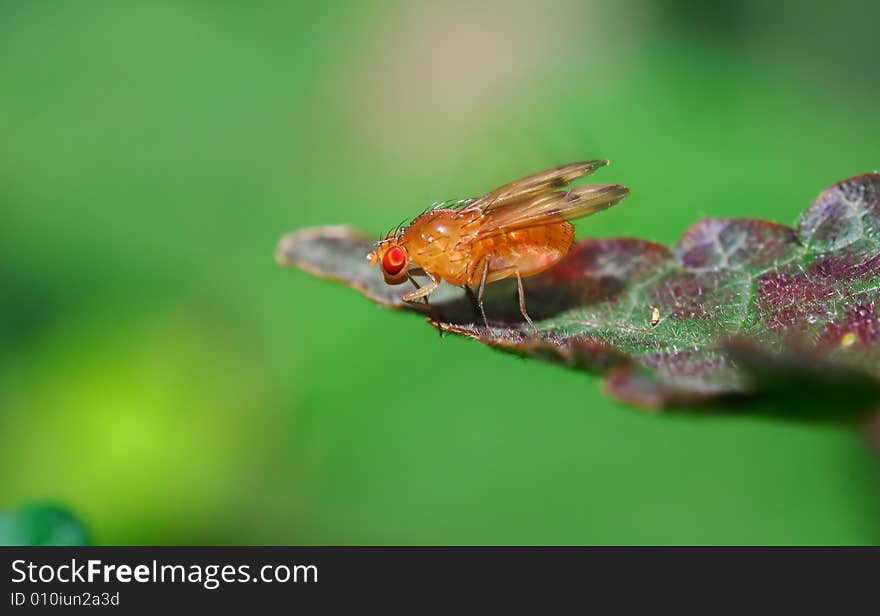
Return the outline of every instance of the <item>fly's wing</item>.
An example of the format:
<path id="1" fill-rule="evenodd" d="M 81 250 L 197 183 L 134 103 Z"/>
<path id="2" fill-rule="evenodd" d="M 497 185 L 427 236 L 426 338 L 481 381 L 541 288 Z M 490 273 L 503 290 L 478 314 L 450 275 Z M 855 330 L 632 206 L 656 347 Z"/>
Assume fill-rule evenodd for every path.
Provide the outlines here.
<path id="1" fill-rule="evenodd" d="M 480 209 L 485 212 L 506 206 L 513 202 L 520 201 L 564 187 L 576 180 L 592 173 L 601 167 L 607 165 L 608 160 L 594 160 L 590 161 L 571 163 L 511 182 L 488 193 L 467 205 L 467 209 Z"/>
<path id="2" fill-rule="evenodd" d="M 608 208 L 619 202 L 629 194 L 628 188 L 620 185 L 584 185 L 565 191 L 554 191 L 511 203 L 488 211 L 479 219 L 473 222 L 480 227 L 476 231 L 477 238 L 481 239 L 516 230 L 581 218 Z"/>

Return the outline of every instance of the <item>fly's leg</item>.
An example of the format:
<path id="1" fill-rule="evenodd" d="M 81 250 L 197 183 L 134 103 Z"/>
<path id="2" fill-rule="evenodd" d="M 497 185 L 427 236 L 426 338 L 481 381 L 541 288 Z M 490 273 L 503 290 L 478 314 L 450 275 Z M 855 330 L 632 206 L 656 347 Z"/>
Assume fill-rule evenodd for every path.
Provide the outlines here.
<path id="1" fill-rule="evenodd" d="M 431 277 L 429 282 L 423 286 L 419 287 L 416 282 L 417 289 L 405 294 L 402 299 L 408 302 L 412 302 L 418 299 L 425 298 L 432 293 L 438 288 L 440 281 Z"/>
<path id="2" fill-rule="evenodd" d="M 476 298 L 474 294 L 472 289 L 467 285 L 463 285 L 462 288 L 463 288 L 470 303 L 475 316 L 479 316 L 480 313 Z"/>
<path id="3" fill-rule="evenodd" d="M 422 298 L 425 304 L 428 308 L 430 317 L 433 322 L 437 324 L 438 333 L 442 338 L 443 332 L 440 323 L 434 312 L 433 308 L 429 302 L 428 297 L 432 292 L 436 290 L 440 283 L 440 281 L 429 276 L 430 280 L 426 285 L 420 286 L 411 275 L 409 279 L 415 288 L 415 290 L 408 293 L 403 296 L 403 301 L 412 302 Z"/>
<path id="4" fill-rule="evenodd" d="M 499 279 L 508 277 L 512 274 L 516 275 L 520 311 L 525 320 L 531 327 L 536 334 L 537 329 L 529 315 L 526 309 L 524 290 L 522 281 L 522 277 L 518 269 L 513 267 L 493 271 L 493 276 Z M 484 306 L 483 299 L 487 279 L 489 271 L 489 260 L 487 259 L 484 263 L 481 277 L 476 298 L 476 303 L 487 329 L 491 332 Z M 465 287 L 469 297 L 473 297 L 472 293 L 468 287 Z"/>
<path id="5" fill-rule="evenodd" d="M 521 274 L 517 268 L 516 273 L 520 311 L 522 315 L 532 328 L 535 334 L 537 334 L 537 329 L 532 320 L 527 312 L 525 302 L 524 291 Z"/>
<path id="6" fill-rule="evenodd" d="M 480 282 L 477 295 L 476 302 L 485 324 L 487 330 L 491 333 L 491 330 L 485 311 L 483 303 L 483 299 L 489 267 L 489 261 L 487 258 L 484 264 Z"/>
<path id="7" fill-rule="evenodd" d="M 409 280 L 415 288 L 415 289 L 420 291 L 421 287 L 412 275 L 409 275 L 408 278 Z M 426 295 L 423 299 L 426 306 L 429 306 L 429 301 L 427 296 Z"/>
<path id="8" fill-rule="evenodd" d="M 525 320 L 532 328 L 535 333 L 537 333 L 537 329 L 529 315 L 526 309 L 524 291 L 521 274 L 517 268 L 512 267 L 492 271 L 493 275 L 499 279 L 508 277 L 512 274 L 516 276 L 520 311 Z M 483 294 L 486 283 L 488 271 L 488 261 L 483 269 L 483 272 L 477 297 L 477 303 L 487 327 L 489 327 L 486 318 L 483 302 Z"/>

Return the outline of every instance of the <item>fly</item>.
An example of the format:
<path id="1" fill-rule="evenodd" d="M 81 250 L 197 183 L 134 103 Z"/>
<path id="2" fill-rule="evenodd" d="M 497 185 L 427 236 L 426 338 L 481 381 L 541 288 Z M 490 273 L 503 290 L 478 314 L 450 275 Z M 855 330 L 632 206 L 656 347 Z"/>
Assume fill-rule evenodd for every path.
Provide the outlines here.
<path id="1" fill-rule="evenodd" d="M 565 257 L 574 243 L 574 228 L 570 221 L 608 208 L 625 198 L 630 191 L 621 185 L 584 185 L 568 188 L 570 183 L 594 172 L 609 161 L 595 160 L 568 164 L 517 180 L 496 189 L 477 199 L 461 201 L 450 207 L 440 206 L 427 211 L 381 240 L 368 256 L 372 265 L 379 264 L 386 283 L 393 285 L 411 282 L 415 288 L 403 296 L 404 301 L 413 302 L 423 298 L 425 303 L 442 281 L 464 288 L 481 315 L 488 330 L 489 324 L 483 304 L 485 285 L 507 278 L 516 278 L 520 311 L 525 320 L 536 329 L 526 309 L 522 280 L 547 270 Z M 414 277 L 426 277 L 429 281 L 420 286 Z"/>

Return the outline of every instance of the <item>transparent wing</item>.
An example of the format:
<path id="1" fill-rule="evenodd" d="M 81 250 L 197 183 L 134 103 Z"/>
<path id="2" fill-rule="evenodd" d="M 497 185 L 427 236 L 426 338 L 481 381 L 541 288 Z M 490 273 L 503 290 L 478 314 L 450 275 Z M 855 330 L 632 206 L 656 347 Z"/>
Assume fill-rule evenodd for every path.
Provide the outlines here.
<path id="1" fill-rule="evenodd" d="M 586 185 L 563 191 L 556 191 L 513 202 L 501 207 L 493 207 L 474 223 L 479 226 L 475 236 L 480 239 L 516 230 L 580 218 L 608 208 L 619 202 L 629 194 L 628 188 L 620 185 Z"/>
<path id="2" fill-rule="evenodd" d="M 476 208 L 487 211 L 503 207 L 513 202 L 523 200 L 564 187 L 576 180 L 592 173 L 601 167 L 607 165 L 608 160 L 595 160 L 571 163 L 535 174 L 512 182 L 496 189 L 468 204 L 467 209 Z"/>

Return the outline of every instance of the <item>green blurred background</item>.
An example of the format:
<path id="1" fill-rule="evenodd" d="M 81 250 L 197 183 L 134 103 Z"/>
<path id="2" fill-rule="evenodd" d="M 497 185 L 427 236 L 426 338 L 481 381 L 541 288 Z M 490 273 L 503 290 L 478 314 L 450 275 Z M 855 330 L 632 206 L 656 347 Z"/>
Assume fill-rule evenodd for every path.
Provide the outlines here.
<path id="1" fill-rule="evenodd" d="M 879 166 L 877 3 L 651 1 L 366 3 L 228 2 L 202 0 L 0 1 L 0 510 L 47 501 L 67 506 L 101 544 L 570 543 L 880 543 L 880 465 L 859 434 L 849 429 L 747 418 L 641 413 L 607 400 L 593 377 L 507 356 L 450 335 L 442 340 L 418 318 L 377 308 L 348 290 L 274 265 L 273 252 L 282 233 L 310 225 L 350 223 L 377 234 L 437 200 L 474 196 L 513 178 L 570 160 L 608 157 L 599 181 L 627 183 L 633 194 L 622 206 L 578 224 L 581 236 L 633 235 L 670 244 L 700 216 L 754 216 L 790 223 L 821 189 L 835 181 Z"/>

